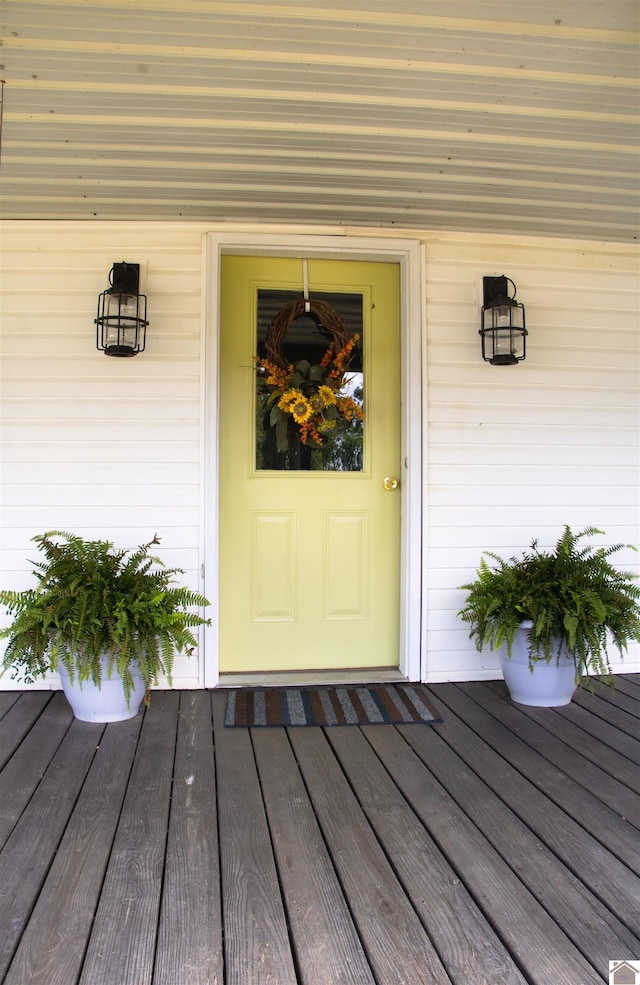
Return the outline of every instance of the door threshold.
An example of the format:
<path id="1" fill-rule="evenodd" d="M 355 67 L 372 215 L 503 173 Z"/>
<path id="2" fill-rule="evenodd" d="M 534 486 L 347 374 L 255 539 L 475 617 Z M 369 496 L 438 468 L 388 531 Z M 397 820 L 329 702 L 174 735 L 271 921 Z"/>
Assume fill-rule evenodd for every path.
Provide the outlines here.
<path id="1" fill-rule="evenodd" d="M 218 688 L 286 686 L 298 686 L 317 685 L 324 686 L 336 684 L 347 685 L 381 683 L 396 683 L 409 680 L 396 668 L 364 668 L 360 669 L 343 670 L 339 669 L 318 671 L 282 671 L 231 673 L 220 673 Z"/>

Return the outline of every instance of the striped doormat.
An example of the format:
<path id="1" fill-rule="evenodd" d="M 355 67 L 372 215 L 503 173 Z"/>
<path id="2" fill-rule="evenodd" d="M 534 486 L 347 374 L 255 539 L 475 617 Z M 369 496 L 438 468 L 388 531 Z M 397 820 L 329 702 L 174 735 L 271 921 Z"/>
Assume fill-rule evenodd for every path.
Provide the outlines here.
<path id="1" fill-rule="evenodd" d="M 427 698 L 425 690 L 421 684 L 381 684 L 373 685 L 233 689 L 228 693 L 225 720 L 226 727 L 339 726 L 378 724 L 434 724 L 443 722 Z"/>

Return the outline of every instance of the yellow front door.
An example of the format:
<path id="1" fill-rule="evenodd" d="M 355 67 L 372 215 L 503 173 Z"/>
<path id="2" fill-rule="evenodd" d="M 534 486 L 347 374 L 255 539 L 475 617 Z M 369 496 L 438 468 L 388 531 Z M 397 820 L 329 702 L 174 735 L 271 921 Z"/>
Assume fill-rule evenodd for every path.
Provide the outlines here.
<path id="1" fill-rule="evenodd" d="M 344 394 L 352 399 L 319 430 L 307 432 L 302 443 L 300 422 L 273 409 L 279 395 L 266 386 L 268 371 L 258 374 L 255 355 L 268 356 L 264 335 L 273 342 L 275 325 L 302 294 L 303 261 L 296 258 L 224 256 L 221 274 L 220 426 L 220 669 L 221 673 L 397 667 L 399 662 L 400 530 L 400 493 L 393 481 L 400 475 L 400 399 L 399 268 L 397 264 L 310 259 L 306 267 L 309 299 L 328 305 L 347 326 L 348 338 L 357 333 Z M 278 338 L 285 365 L 294 364 L 313 378 L 333 337 L 313 313 L 295 318 Z M 353 404 L 362 407 L 362 424 L 353 412 Z"/>

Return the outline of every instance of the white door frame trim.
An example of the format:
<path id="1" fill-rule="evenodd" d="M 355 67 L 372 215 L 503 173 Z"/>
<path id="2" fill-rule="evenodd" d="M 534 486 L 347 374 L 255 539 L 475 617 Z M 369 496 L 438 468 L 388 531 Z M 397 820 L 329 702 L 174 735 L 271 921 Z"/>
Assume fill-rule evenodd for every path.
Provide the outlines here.
<path id="1" fill-rule="evenodd" d="M 425 680 L 422 640 L 422 415 L 423 307 L 424 259 L 421 244 L 415 240 L 319 235 L 291 235 L 220 231 L 205 234 L 204 290 L 204 321 L 201 380 L 203 402 L 201 508 L 201 555 L 204 559 L 204 593 L 211 601 L 212 626 L 205 630 L 204 687 L 211 688 L 219 684 L 218 624 L 219 548 L 219 436 L 219 324 L 220 260 L 223 255 L 283 256 L 398 263 L 400 268 L 402 374 L 401 503 L 401 592 L 399 653 L 401 674 L 411 680 Z"/>

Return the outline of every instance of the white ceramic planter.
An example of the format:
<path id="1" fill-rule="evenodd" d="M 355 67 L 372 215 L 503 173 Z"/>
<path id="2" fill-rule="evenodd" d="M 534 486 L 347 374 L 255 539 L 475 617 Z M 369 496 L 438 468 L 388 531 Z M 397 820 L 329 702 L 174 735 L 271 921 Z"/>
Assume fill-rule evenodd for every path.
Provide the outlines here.
<path id="1" fill-rule="evenodd" d="M 562 653 L 557 661 L 554 657 L 550 663 L 536 662 L 531 672 L 529 665 L 528 631 L 531 627 L 531 622 L 521 624 L 516 633 L 512 649 L 512 655 L 508 659 L 505 647 L 500 654 L 501 667 L 504 679 L 513 701 L 525 705 L 543 707 L 553 707 L 566 705 L 570 703 L 576 687 L 574 661 Z"/>
<path id="2" fill-rule="evenodd" d="M 64 692 L 77 719 L 88 722 L 107 723 L 127 720 L 137 715 L 146 691 L 145 682 L 136 669 L 132 669 L 134 687 L 127 705 L 121 677 L 117 673 L 114 667 L 112 674 L 108 675 L 107 660 L 105 656 L 102 660 L 102 679 L 99 689 L 91 679 L 80 683 L 76 677 L 71 681 L 65 668 L 60 664 L 58 668 Z"/>

